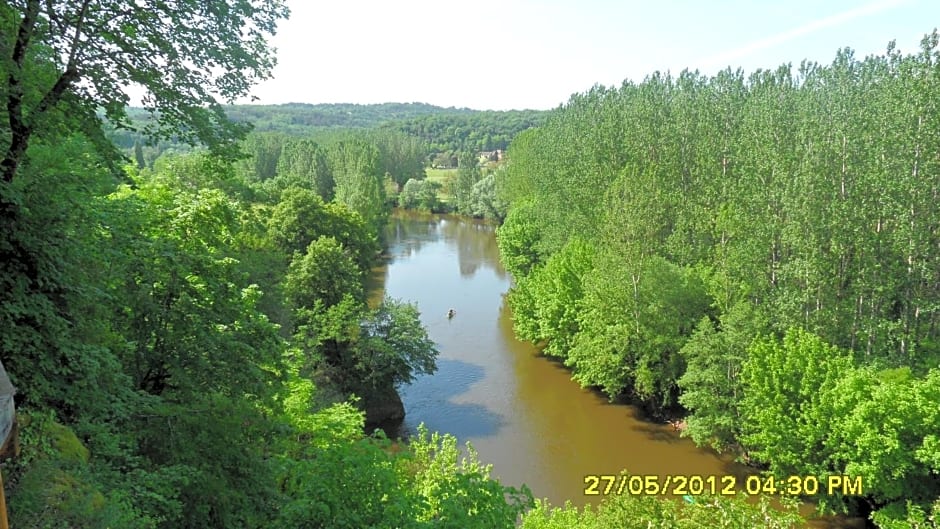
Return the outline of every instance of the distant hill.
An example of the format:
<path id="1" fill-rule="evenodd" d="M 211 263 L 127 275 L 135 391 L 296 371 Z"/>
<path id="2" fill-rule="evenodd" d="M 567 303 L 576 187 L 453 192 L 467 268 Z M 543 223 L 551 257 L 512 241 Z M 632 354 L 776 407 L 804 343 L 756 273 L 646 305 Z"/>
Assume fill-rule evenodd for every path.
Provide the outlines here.
<path id="1" fill-rule="evenodd" d="M 231 105 L 223 107 L 231 120 L 252 123 L 255 131 L 273 131 L 294 134 L 304 134 L 312 129 L 317 130 L 333 128 L 372 128 L 395 121 L 405 121 L 428 116 L 465 116 L 489 112 L 474 110 L 467 108 L 441 107 L 423 103 L 342 104 L 321 104 L 290 103 L 275 105 Z M 148 120 L 148 113 L 144 108 L 130 107 L 127 113 L 133 122 L 142 122 Z"/>
<path id="2" fill-rule="evenodd" d="M 472 111 L 464 113 L 456 113 L 444 112 L 420 116 L 405 120 L 393 121 L 381 126 L 392 128 L 420 138 L 427 142 L 428 150 L 433 153 L 462 151 L 490 151 L 507 149 L 514 136 L 524 130 L 541 125 L 551 111 L 519 110 L 510 111 Z"/>
<path id="3" fill-rule="evenodd" d="M 236 121 L 246 121 L 254 123 L 256 131 L 275 131 L 289 133 L 302 133 L 311 128 L 317 129 L 328 128 L 372 128 L 393 121 L 399 121 L 433 115 L 466 115 L 480 112 L 465 108 L 445 108 L 423 103 L 346 104 L 316 104 L 291 103 L 279 105 L 240 105 L 224 107 L 230 118 Z"/>
<path id="4" fill-rule="evenodd" d="M 430 153 L 469 151 L 490 151 L 507 148 L 513 137 L 523 130 L 541 124 L 550 111 L 521 110 L 503 111 L 482 111 L 465 108 L 445 108 L 423 103 L 341 104 L 316 104 L 291 103 L 278 105 L 235 105 L 223 107 L 233 121 L 252 122 L 255 132 L 274 132 L 300 136 L 322 132 L 326 130 L 387 128 L 401 131 L 420 138 L 426 142 Z M 137 142 L 146 143 L 138 132 L 111 130 L 107 134 L 115 144 L 126 152 L 131 151 Z M 148 119 L 148 113 L 142 108 L 131 107 L 127 110 L 132 122 L 141 124 Z M 167 150 L 188 149 L 173 142 L 160 142 L 147 157 L 152 157 Z"/>

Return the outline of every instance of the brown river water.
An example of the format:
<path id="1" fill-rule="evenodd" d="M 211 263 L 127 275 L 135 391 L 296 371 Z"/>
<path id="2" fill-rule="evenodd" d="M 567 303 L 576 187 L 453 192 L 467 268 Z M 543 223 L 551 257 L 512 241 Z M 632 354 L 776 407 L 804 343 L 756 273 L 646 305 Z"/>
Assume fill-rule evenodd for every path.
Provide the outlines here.
<path id="1" fill-rule="evenodd" d="M 440 352 L 437 372 L 400 389 L 407 415 L 398 434 L 408 435 L 422 422 L 431 430 L 455 434 L 460 444 L 470 441 L 482 461 L 493 466 L 492 474 L 508 486 L 528 485 L 536 498 L 546 498 L 556 505 L 598 503 L 603 495 L 585 495 L 586 475 L 616 475 L 626 469 L 631 475 L 686 476 L 734 476 L 740 488 L 752 470 L 710 450 L 696 447 L 692 440 L 681 438 L 671 425 L 646 421 L 635 407 L 609 403 L 606 397 L 592 390 L 580 388 L 564 367 L 540 355 L 532 345 L 518 340 L 513 336 L 511 312 L 504 299 L 512 280 L 499 261 L 494 225 L 458 217 L 396 211 L 390 220 L 387 234 L 388 262 L 375 272 L 379 287 L 373 297 L 387 296 L 417 303 L 423 321 Z M 813 521 L 812 527 L 863 527 L 861 520 L 838 517 Z M 451 307 L 457 312 L 452 319 L 447 314 Z"/>

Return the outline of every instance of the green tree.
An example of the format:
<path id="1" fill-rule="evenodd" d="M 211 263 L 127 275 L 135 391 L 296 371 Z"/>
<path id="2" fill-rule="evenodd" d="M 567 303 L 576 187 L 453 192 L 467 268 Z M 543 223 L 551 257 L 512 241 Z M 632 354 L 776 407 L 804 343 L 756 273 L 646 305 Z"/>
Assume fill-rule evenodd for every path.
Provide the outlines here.
<path id="1" fill-rule="evenodd" d="M 135 160 L 138 169 L 143 169 L 148 166 L 145 160 L 142 146 L 139 141 L 135 141 L 134 146 L 134 152 Z"/>
<path id="2" fill-rule="evenodd" d="M 728 529 L 746 529 L 757 527 L 784 529 L 800 527 L 804 522 L 798 513 L 794 502 L 784 501 L 783 508 L 772 506 L 769 499 L 763 498 L 756 504 L 741 498 L 698 496 L 693 504 L 647 496 L 618 495 L 604 501 L 597 507 L 587 506 L 581 511 L 570 505 L 561 508 L 553 507 L 546 502 L 537 502 L 534 509 L 525 514 L 522 521 L 521 529 L 576 529 L 643 528 L 652 527 L 676 529 L 698 527 L 709 527 Z"/>
<path id="3" fill-rule="evenodd" d="M 270 181 L 277 176 L 280 165 L 280 161 L 285 144 L 288 140 L 284 135 L 270 132 L 255 132 L 248 135 L 240 144 L 242 150 L 247 156 L 239 161 L 239 170 L 243 180 L 249 183 L 257 183 L 271 185 Z"/>
<path id="4" fill-rule="evenodd" d="M 228 121 L 216 97 L 231 101 L 245 94 L 254 82 L 268 77 L 275 61 L 264 39 L 274 33 L 277 21 L 289 14 L 284 4 L 275 0 L 256 2 L 241 0 L 214 4 L 208 8 L 200 2 L 150 5 L 143 10 L 126 1 L 45 3 L 39 0 L 28 0 L 3 7 L 4 34 L 16 36 L 4 49 L 6 74 L 0 95 L 4 99 L 9 132 L 0 165 L 0 177 L 5 182 L 12 181 L 27 152 L 31 137 L 49 131 L 46 117 L 58 109 L 67 110 L 89 133 L 100 130 L 96 111 L 102 108 L 108 120 L 119 125 L 128 125 L 126 109 L 128 98 L 122 89 L 128 81 L 139 84 L 148 91 L 143 103 L 155 116 L 146 132 L 165 137 L 174 136 L 187 141 L 201 140 L 217 150 L 235 146 L 231 141 L 242 128 Z M 39 63 L 42 68 L 33 69 L 31 60 Z M 253 28 L 249 33 L 241 30 L 246 26 Z M 43 72 L 36 78 L 29 72 Z"/>
<path id="5" fill-rule="evenodd" d="M 458 212 L 467 215 L 472 215 L 473 211 L 472 192 L 474 185 L 480 180 L 481 176 L 476 155 L 471 152 L 461 152 L 459 156 L 457 177 L 455 185 L 455 205 Z"/>
<path id="6" fill-rule="evenodd" d="M 480 462 L 476 452 L 470 444 L 466 445 L 466 456 L 458 449 L 456 438 L 448 434 L 429 434 L 425 426 L 420 424 L 417 435 L 411 445 L 414 452 L 415 482 L 414 486 L 424 500 L 416 515 L 417 521 L 449 528 L 465 527 L 473 529 L 506 528 L 515 528 L 520 516 L 533 505 L 532 493 L 524 486 L 520 489 L 504 486 L 490 476 L 491 466 Z"/>
<path id="7" fill-rule="evenodd" d="M 379 150 L 380 172 L 384 175 L 388 175 L 399 189 L 410 179 L 414 178 L 419 180 L 425 178 L 424 162 L 427 156 L 425 144 L 419 138 L 392 130 L 378 130 L 371 135 L 372 140 Z"/>
<path id="8" fill-rule="evenodd" d="M 594 249 L 583 241 L 573 238 L 562 251 L 551 256 L 544 266 L 519 280 L 517 288 L 511 292 L 509 300 L 515 316 L 515 324 L 521 338 L 537 343 L 546 343 L 544 354 L 566 358 L 579 330 L 578 316 L 583 295 L 583 281 L 593 270 Z"/>
<path id="9" fill-rule="evenodd" d="M 392 446 L 387 439 L 361 437 L 363 417 L 346 404 L 310 413 L 309 404 L 300 403 L 304 413 L 291 415 L 295 433 L 310 440 L 311 457 L 287 459 L 283 464 L 282 488 L 287 499 L 279 511 L 274 527 L 394 528 L 458 527 L 471 529 L 512 528 L 520 514 L 532 503 L 531 493 L 503 486 L 489 476 L 490 469 L 478 461 L 472 447 L 468 447 L 470 457 L 462 457 L 453 436 L 428 433 L 422 425 L 407 445 Z M 297 391 L 298 396 L 311 394 Z"/>
<path id="10" fill-rule="evenodd" d="M 285 290 L 288 301 L 296 308 L 317 309 L 330 307 L 340 302 L 344 295 L 350 294 L 356 299 L 362 299 L 363 293 L 361 273 L 341 243 L 332 237 L 321 236 L 309 244 L 304 255 L 296 252 L 285 279 Z"/>
<path id="11" fill-rule="evenodd" d="M 306 139 L 287 139 L 284 144 L 277 166 L 278 177 L 275 184 L 279 190 L 289 187 L 296 186 L 315 191 L 325 202 L 331 201 L 334 195 L 335 184 L 332 173 L 329 167 L 325 150 L 312 140 Z"/>
<path id="12" fill-rule="evenodd" d="M 303 324 L 298 327 L 298 342 L 307 348 L 308 360 L 312 366 L 338 382 L 342 391 L 373 395 L 392 390 L 400 385 L 411 383 L 417 375 L 433 373 L 436 369 L 435 360 L 438 352 L 420 322 L 418 309 L 413 305 L 387 298 L 374 310 L 347 293 L 341 300 L 331 305 L 323 301 L 309 306 L 315 310 L 301 310 L 297 313 Z"/>
<path id="13" fill-rule="evenodd" d="M 404 185 L 399 196 L 399 206 L 409 209 L 418 209 L 420 202 L 420 195 L 424 188 L 424 181 L 413 179 L 409 179 Z"/>
<path id="14" fill-rule="evenodd" d="M 791 329 L 781 341 L 773 338 L 765 338 L 755 342 L 749 350 L 742 372 L 744 396 L 740 404 L 742 419 L 742 440 L 754 460 L 769 463 L 771 472 L 776 476 L 785 476 L 797 473 L 822 475 L 832 470 L 834 446 L 828 443 L 830 432 L 838 418 L 831 392 L 841 377 L 850 372 L 853 366 L 852 358 L 841 350 L 826 343 L 817 336 L 799 329 Z"/>
<path id="15" fill-rule="evenodd" d="M 518 280 L 524 277 L 540 264 L 544 262 L 545 252 L 542 248 L 537 206 L 534 202 L 516 203 L 508 213 L 503 223 L 497 230 L 497 243 L 499 247 L 502 262 L 508 271 Z"/>
<path id="16" fill-rule="evenodd" d="M 470 209 L 470 213 L 476 217 L 501 220 L 506 216 L 507 205 L 498 195 L 496 185 L 496 177 L 494 173 L 490 173 L 479 180 L 472 186 L 469 199 Z"/>
<path id="17" fill-rule="evenodd" d="M 940 498 L 925 509 L 909 500 L 904 506 L 896 504 L 879 510 L 872 514 L 871 519 L 878 527 L 885 529 L 906 529 L 912 527 L 921 527 L 927 529 L 935 529 L 940 526 Z"/>
<path id="18" fill-rule="evenodd" d="M 423 180 L 409 179 L 403 187 L 399 199 L 399 205 L 407 209 L 417 209 L 434 212 L 441 210 L 443 206 L 437 196 L 437 192 L 442 187 L 439 183 L 427 180 Z"/>
<path id="19" fill-rule="evenodd" d="M 413 382 L 417 375 L 433 373 L 436 369 L 435 359 L 438 353 L 433 342 L 429 338 L 419 319 L 419 313 L 415 305 L 387 298 L 376 309 L 369 311 L 363 321 L 358 341 L 354 349 L 357 360 L 356 368 L 360 381 L 377 388 L 392 387 Z"/>
<path id="20" fill-rule="evenodd" d="M 233 242 L 241 228 L 239 205 L 217 190 L 205 189 L 194 193 L 172 185 L 187 180 L 166 175 L 138 181 L 137 189 L 123 188 L 101 204 L 107 218 L 108 243 L 113 249 L 104 283 L 114 315 L 110 318 L 115 349 L 138 397 L 121 404 L 112 403 L 123 415 L 104 416 L 114 429 L 120 426 L 133 433 L 116 435 L 95 424 L 81 426 L 85 432 L 95 432 L 96 449 L 120 470 L 110 478 L 148 498 L 136 504 L 166 526 L 187 527 L 255 525 L 270 516 L 270 505 L 276 495 L 270 468 L 262 454 L 272 430 L 264 411 L 277 391 L 285 348 L 277 329 L 257 307 L 262 292 L 248 283 L 233 256 Z M 248 487 L 258 493 L 245 502 Z M 130 454 L 122 446 L 134 446 Z"/>
<path id="21" fill-rule="evenodd" d="M 118 275 L 111 287 L 114 295 L 124 302 L 117 320 L 134 344 L 125 358 L 137 389 L 156 395 L 171 392 L 179 398 L 205 390 L 239 394 L 248 390 L 260 395 L 265 394 L 272 375 L 268 370 L 276 366 L 281 348 L 276 329 L 255 307 L 261 294 L 257 287 L 245 283 L 227 249 L 238 226 L 237 208 L 219 191 L 203 191 L 193 196 L 160 185 L 148 185 L 137 191 L 123 189 L 111 199 L 118 211 L 136 211 L 136 216 L 126 219 L 125 233 L 138 234 L 139 239 L 126 240 L 124 234 L 116 243 L 134 245 L 135 251 L 110 269 Z"/>
<path id="22" fill-rule="evenodd" d="M 424 184 L 418 192 L 418 202 L 421 208 L 433 212 L 439 212 L 446 211 L 446 206 L 439 198 L 439 193 L 442 188 L 442 184 L 436 181 L 424 180 Z"/>
<path id="23" fill-rule="evenodd" d="M 121 402 L 126 396 L 128 382 L 115 353 L 123 344 L 106 322 L 110 322 L 112 305 L 107 290 L 109 263 L 122 261 L 124 246 L 111 244 L 106 226 L 121 225 L 122 215 L 110 216 L 97 207 L 95 195 L 107 194 L 114 186 L 112 176 L 101 170 L 102 158 L 94 153 L 94 145 L 79 133 L 51 143 L 43 139 L 34 142 L 31 148 L 33 163 L 20 169 L 25 177 L 1 188 L 21 206 L 20 214 L 0 232 L 0 324 L 6 329 L 0 342 L 0 355 L 17 388 L 17 406 L 65 407 L 68 402 L 75 411 L 89 414 L 107 411 L 109 397 Z"/>
<path id="24" fill-rule="evenodd" d="M 379 248 L 373 229 L 364 222 L 363 218 L 343 204 L 333 203 L 325 204 L 315 192 L 305 189 L 289 188 L 281 195 L 281 199 L 271 213 L 268 223 L 269 237 L 279 249 L 287 254 L 306 251 L 310 244 L 321 236 L 332 237 L 342 244 L 360 270 L 364 273 L 373 263 Z"/>
<path id="25" fill-rule="evenodd" d="M 140 472 L 131 474 L 127 484 L 131 489 L 150 496 L 139 503 L 160 500 L 144 488 L 149 485 L 178 502 L 178 512 L 154 508 L 160 519 L 160 527 L 178 527 L 192 529 L 203 527 L 220 527 L 230 529 L 249 526 L 263 526 L 275 516 L 274 509 L 281 497 L 276 485 L 275 469 L 267 459 L 271 454 L 266 454 L 277 427 L 266 415 L 265 406 L 247 396 L 235 397 L 209 392 L 188 398 L 185 402 L 162 402 L 143 409 L 139 417 L 129 425 L 139 432 L 139 454 L 145 457 L 148 464 L 160 469 L 152 478 Z M 162 479 L 167 481 L 150 485 L 147 481 Z"/>
<path id="26" fill-rule="evenodd" d="M 748 357 L 747 350 L 753 340 L 764 331 L 765 324 L 761 324 L 762 319 L 749 304 L 741 302 L 721 316 L 718 326 L 708 317 L 703 317 L 698 324 L 694 333 L 680 351 L 688 366 L 678 382 L 682 392 L 678 400 L 689 412 L 686 421 L 688 426 L 684 434 L 690 436 L 698 445 L 709 445 L 719 451 L 736 447 L 740 436 L 742 421 L 739 407 L 744 394 L 741 372 Z"/>
<path id="27" fill-rule="evenodd" d="M 385 192 L 383 182 L 384 174 L 380 172 L 380 161 L 378 149 L 364 138 L 355 137 L 343 138 L 329 146 L 329 160 L 336 184 L 335 197 L 337 201 L 346 205 L 361 216 L 376 233 L 381 233 L 386 220 Z"/>
<path id="28" fill-rule="evenodd" d="M 594 262 L 595 273 L 587 276 L 583 281 L 584 296 L 578 316 L 579 329 L 565 363 L 574 368 L 574 378 L 585 386 L 598 385 L 612 398 L 624 393 L 631 394 L 658 407 L 672 405 L 678 396 L 676 382 L 685 369 L 684 358 L 678 353 L 691 335 L 696 324 L 707 312 L 709 301 L 701 281 L 695 271 L 679 267 L 657 257 L 635 264 L 623 262 L 617 253 L 600 251 Z"/>
<path id="29" fill-rule="evenodd" d="M 834 470 L 845 475 L 861 477 L 866 495 L 877 506 L 906 506 L 908 502 L 924 507 L 940 497 L 940 481 L 936 478 L 940 469 L 940 416 L 935 399 L 940 397 L 940 373 L 935 368 L 924 378 L 914 377 L 909 368 L 882 370 L 860 368 L 845 374 L 829 392 L 836 410 L 827 445 L 832 446 Z"/>

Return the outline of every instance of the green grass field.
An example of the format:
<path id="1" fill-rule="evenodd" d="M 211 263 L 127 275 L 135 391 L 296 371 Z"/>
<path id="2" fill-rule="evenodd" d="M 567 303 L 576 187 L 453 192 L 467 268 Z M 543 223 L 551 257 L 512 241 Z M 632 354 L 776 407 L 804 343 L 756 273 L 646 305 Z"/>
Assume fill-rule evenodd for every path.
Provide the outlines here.
<path id="1" fill-rule="evenodd" d="M 428 179 L 443 184 L 448 177 L 452 177 L 456 178 L 457 173 L 458 169 L 440 169 L 426 168 L 425 171 Z"/>
<path id="2" fill-rule="evenodd" d="M 438 197 L 442 202 L 450 204 L 452 197 L 445 191 L 447 179 L 456 179 L 458 169 L 440 169 L 426 168 L 425 170 L 428 180 L 439 183 L 443 186 L 438 192 Z"/>

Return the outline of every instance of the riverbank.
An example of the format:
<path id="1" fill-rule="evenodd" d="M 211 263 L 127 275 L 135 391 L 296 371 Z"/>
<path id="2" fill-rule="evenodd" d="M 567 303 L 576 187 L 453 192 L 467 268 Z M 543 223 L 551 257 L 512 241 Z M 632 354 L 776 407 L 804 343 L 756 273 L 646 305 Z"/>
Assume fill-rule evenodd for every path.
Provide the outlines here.
<path id="1" fill-rule="evenodd" d="M 482 460 L 493 465 L 493 475 L 509 486 L 529 485 L 536 497 L 549 499 L 556 506 L 569 501 L 578 506 L 599 503 L 605 496 L 585 494 L 588 476 L 617 475 L 624 469 L 633 475 L 733 476 L 742 486 L 755 469 L 736 462 L 733 456 L 698 447 L 666 420 L 678 417 L 652 417 L 637 407 L 609 401 L 601 392 L 579 387 L 563 364 L 541 354 L 535 347 L 514 338 L 511 312 L 504 299 L 512 280 L 500 263 L 492 223 L 450 215 L 434 215 L 398 210 L 390 218 L 386 263 L 376 271 L 376 289 L 372 297 L 390 296 L 418 303 L 422 321 L 440 351 L 437 374 L 422 377 L 400 391 L 407 413 L 399 431 L 392 435 L 409 436 L 422 422 L 431 430 L 455 434 L 461 443 L 471 442 Z M 457 309 L 455 318 L 446 317 L 449 308 Z M 803 514 L 812 514 L 811 505 Z"/>

